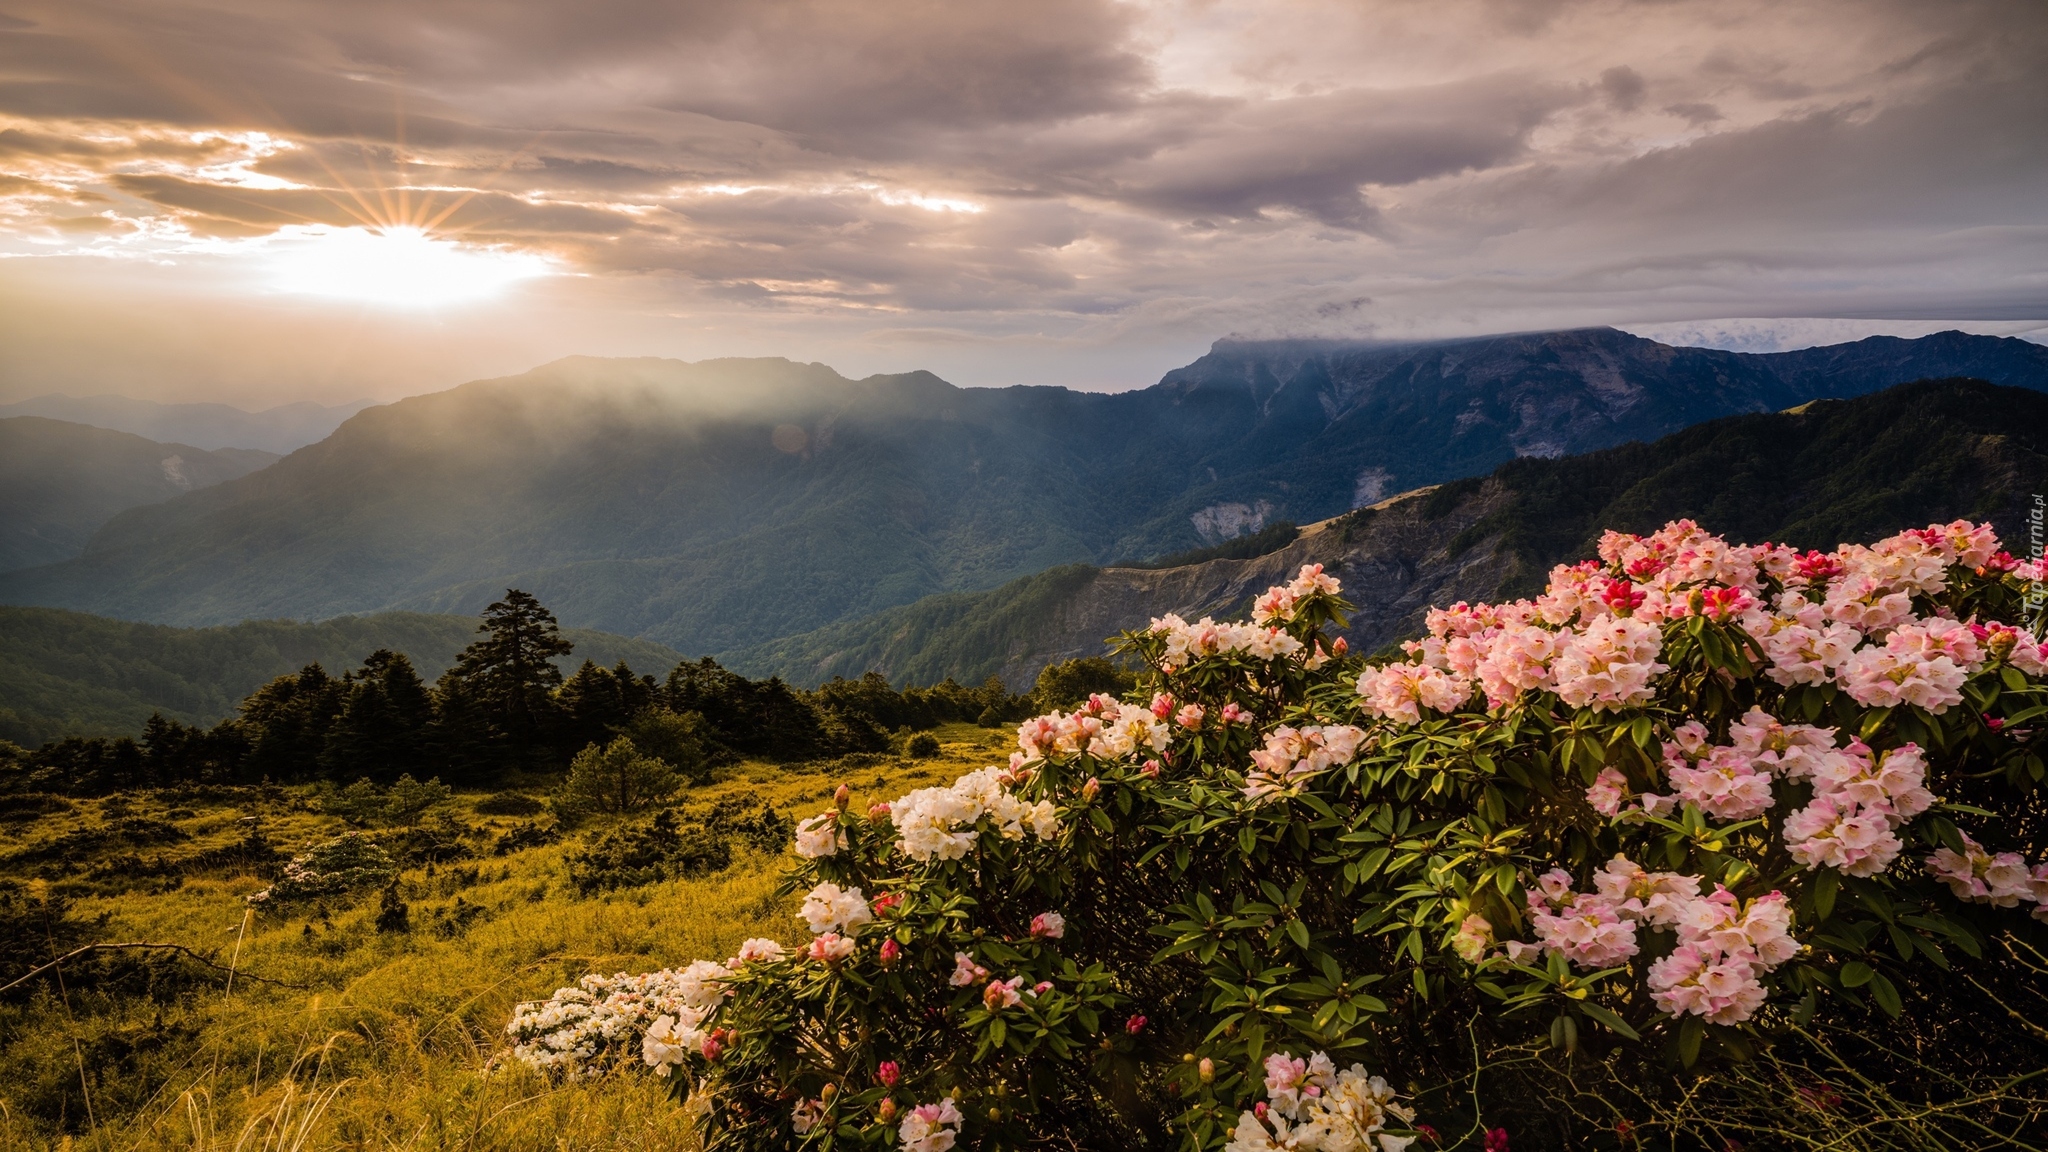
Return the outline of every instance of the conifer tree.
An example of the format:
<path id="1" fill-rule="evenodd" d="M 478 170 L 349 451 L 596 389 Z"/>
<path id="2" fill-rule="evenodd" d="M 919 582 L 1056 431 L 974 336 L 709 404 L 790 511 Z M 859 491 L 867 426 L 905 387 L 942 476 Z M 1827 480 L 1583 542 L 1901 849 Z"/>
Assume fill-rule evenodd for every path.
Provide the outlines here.
<path id="1" fill-rule="evenodd" d="M 433 697 L 405 655 L 381 648 L 367 657 L 361 669 L 346 676 L 340 711 L 329 732 L 321 758 L 322 773 L 332 778 L 368 777 L 383 783 L 424 768 L 434 709 Z"/>
<path id="2" fill-rule="evenodd" d="M 504 598 L 485 609 L 479 631 L 486 635 L 465 649 L 443 680 L 457 683 L 476 704 L 479 715 L 489 726 L 489 738 L 509 761 L 528 761 L 544 756 L 555 711 L 552 693 L 564 680 L 552 659 L 569 654 L 574 646 L 560 635 L 556 618 L 532 594 L 509 588 Z"/>

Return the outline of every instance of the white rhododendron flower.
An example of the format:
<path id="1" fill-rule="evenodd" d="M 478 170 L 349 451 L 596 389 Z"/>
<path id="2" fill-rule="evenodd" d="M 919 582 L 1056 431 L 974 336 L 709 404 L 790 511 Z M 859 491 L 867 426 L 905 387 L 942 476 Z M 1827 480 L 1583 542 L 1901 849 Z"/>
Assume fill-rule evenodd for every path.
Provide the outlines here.
<path id="1" fill-rule="evenodd" d="M 820 935 L 828 932 L 850 934 L 874 918 L 860 888 L 844 888 L 829 882 L 819 884 L 806 895 L 798 915 L 804 920 L 813 934 Z"/>

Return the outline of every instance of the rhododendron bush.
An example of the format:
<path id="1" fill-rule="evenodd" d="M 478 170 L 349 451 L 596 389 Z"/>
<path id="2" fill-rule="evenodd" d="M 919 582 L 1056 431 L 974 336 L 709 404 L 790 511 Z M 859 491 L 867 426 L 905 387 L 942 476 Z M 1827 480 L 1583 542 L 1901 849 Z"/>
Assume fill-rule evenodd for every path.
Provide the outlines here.
<path id="1" fill-rule="evenodd" d="M 839 802 L 799 826 L 791 891 L 803 897 L 790 946 L 750 940 L 737 956 L 632 984 L 633 1001 L 607 1010 L 588 987 L 524 1009 L 513 1027 L 536 1062 L 571 1066 L 623 1049 L 701 1100 L 712 1147 L 1158 1147 L 1337 1150 L 1507 1144 L 1485 1078 L 1495 1065 L 1523 1067 L 1523 1089 L 1595 1061 L 1649 1110 L 1603 1118 L 1615 1140 L 1655 1123 L 1656 1084 L 1683 1084 L 1841 1026 L 1880 1034 L 1922 988 L 1993 967 L 1998 948 L 2039 947 L 2048 917 L 2048 848 L 2040 822 L 2048 653 L 2023 625 L 2024 596 L 2041 573 L 2001 552 L 1989 527 L 1960 521 L 1826 553 L 1728 543 L 1682 520 L 1646 537 L 1608 533 L 1595 560 L 1555 569 L 1536 599 L 1440 608 L 1395 659 L 1368 662 L 1332 638 L 1347 608 L 1336 580 L 1314 565 L 1255 601 L 1249 623 L 1162 618 L 1121 645 L 1152 672 L 1141 692 L 1028 720 L 1009 762 L 862 812 Z M 566 1020 L 558 1043 L 542 1018 Z"/>

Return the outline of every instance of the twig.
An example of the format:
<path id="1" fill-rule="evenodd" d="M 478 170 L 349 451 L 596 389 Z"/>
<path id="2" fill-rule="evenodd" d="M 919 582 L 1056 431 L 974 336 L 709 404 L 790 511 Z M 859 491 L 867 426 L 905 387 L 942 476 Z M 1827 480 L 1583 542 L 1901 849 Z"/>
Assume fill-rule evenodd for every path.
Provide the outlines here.
<path id="1" fill-rule="evenodd" d="M 182 944 L 154 942 L 122 942 L 118 943 L 97 943 L 83 946 L 34 969 L 0 988 L 0 993 L 4 993 L 69 960 L 91 952 L 131 949 L 165 950 L 178 952 L 197 962 L 215 970 L 235 974 L 234 969 L 220 965 L 198 952 Z M 239 972 L 241 978 L 304 991 L 312 986 L 263 977 L 246 972 Z"/>

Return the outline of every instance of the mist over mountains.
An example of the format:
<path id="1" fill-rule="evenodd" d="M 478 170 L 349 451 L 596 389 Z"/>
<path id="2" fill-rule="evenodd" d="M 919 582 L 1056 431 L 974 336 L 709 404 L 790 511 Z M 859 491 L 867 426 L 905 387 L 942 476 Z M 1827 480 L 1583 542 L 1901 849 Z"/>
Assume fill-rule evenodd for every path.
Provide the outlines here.
<path id="1" fill-rule="evenodd" d="M 252 472 L 280 459 L 276 452 L 231 448 L 210 451 L 187 443 L 163 443 L 130 433 L 32 416 L 0 417 L 0 571 L 50 564 L 77 556 L 100 527 L 121 510 L 158 502 Z"/>
<path id="2" fill-rule="evenodd" d="M 330 407 L 301 401 L 254 412 L 218 403 L 163 403 L 116 395 L 81 397 L 51 394 L 0 405 L 0 417 L 33 416 L 88 425 L 208 449 L 254 449 L 281 455 L 324 438 L 349 417 L 375 403 L 366 399 Z"/>
<path id="3" fill-rule="evenodd" d="M 1318 521 L 1414 487 L 1484 473 L 1516 457 L 1548 458 L 1655 438 L 1713 417 L 1786 409 L 1823 396 L 1855 396 L 1920 378 L 1963 375 L 2048 390 L 2048 349 L 2023 341 L 1949 333 L 1761 355 L 1669 346 L 1603 328 L 1394 347 L 1320 342 L 1227 342 L 1148 389 L 1112 395 L 1043 387 L 963 390 L 924 372 L 850 380 L 821 365 L 775 360 L 572 360 L 359 412 L 328 437 L 255 474 L 114 517 L 75 560 L 0 576 L 0 600 L 196 626 L 260 617 L 316 618 L 386 609 L 471 613 L 512 585 L 534 592 L 569 624 L 651 639 L 685 652 L 727 652 L 865 616 L 930 594 L 984 589 L 1059 565 L 1137 559 L 1231 538 L 1277 520 Z"/>

